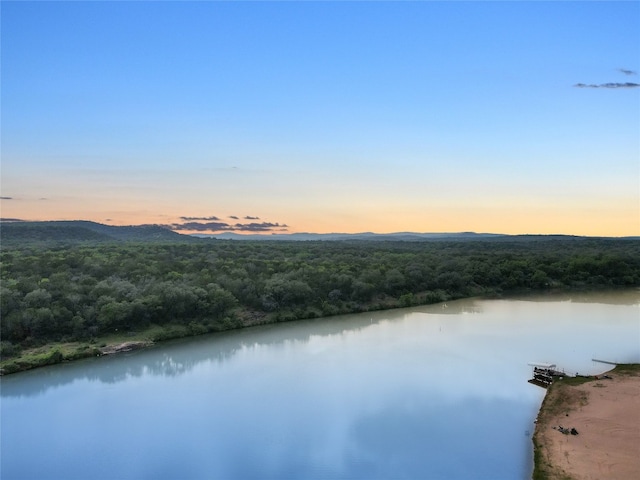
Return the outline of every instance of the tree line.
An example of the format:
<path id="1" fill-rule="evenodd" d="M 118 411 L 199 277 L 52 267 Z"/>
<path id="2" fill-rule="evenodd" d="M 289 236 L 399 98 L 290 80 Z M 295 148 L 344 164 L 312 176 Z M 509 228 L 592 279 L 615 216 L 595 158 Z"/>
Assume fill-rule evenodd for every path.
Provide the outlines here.
<path id="1" fill-rule="evenodd" d="M 1 250 L 0 332 L 3 356 L 13 355 L 23 348 L 55 341 L 85 341 L 116 332 L 139 331 L 153 325 L 168 325 L 166 337 L 196 334 L 266 323 L 439 302 L 462 297 L 499 294 L 527 290 L 640 286 L 640 239 L 555 238 L 533 237 L 497 240 L 422 242 L 378 241 L 233 241 L 211 240 L 193 243 L 119 243 L 90 245 L 12 246 Z"/>

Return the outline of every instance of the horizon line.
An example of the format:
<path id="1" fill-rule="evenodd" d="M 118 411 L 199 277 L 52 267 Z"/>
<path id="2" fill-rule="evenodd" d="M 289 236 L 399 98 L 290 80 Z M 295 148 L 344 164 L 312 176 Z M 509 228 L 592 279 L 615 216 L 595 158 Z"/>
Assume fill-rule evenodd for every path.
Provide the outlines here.
<path id="1" fill-rule="evenodd" d="M 0 223 L 44 223 L 83 222 L 117 228 L 122 227 L 160 227 L 179 235 L 208 237 L 224 235 L 229 235 L 241 237 L 257 236 L 267 238 L 278 236 L 311 235 L 322 236 L 340 235 L 345 236 L 372 235 L 376 236 L 395 235 L 431 235 L 444 236 L 448 235 L 509 236 L 543 236 L 548 237 L 557 236 L 587 238 L 617 238 L 621 239 L 628 238 L 640 238 L 640 234 L 630 235 L 584 235 L 569 233 L 511 233 L 489 232 L 479 232 L 471 230 L 451 231 L 393 231 L 387 232 L 363 231 L 351 233 L 345 232 L 267 232 L 225 231 L 225 230 L 206 232 L 201 232 L 193 230 L 186 230 L 182 231 L 172 229 L 170 225 L 157 223 L 150 223 L 119 225 L 113 225 L 92 220 L 80 219 L 70 220 L 66 219 L 50 220 L 32 220 L 0 217 Z"/>

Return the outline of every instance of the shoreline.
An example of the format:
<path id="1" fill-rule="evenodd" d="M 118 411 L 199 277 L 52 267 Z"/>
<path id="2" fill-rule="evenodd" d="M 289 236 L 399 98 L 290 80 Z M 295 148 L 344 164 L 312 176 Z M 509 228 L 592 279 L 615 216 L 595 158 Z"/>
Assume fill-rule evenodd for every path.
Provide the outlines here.
<path id="1" fill-rule="evenodd" d="M 539 412 L 533 437 L 534 455 L 533 480 L 586 480 L 606 478 L 631 479 L 640 471 L 640 364 L 621 364 L 606 372 L 586 378 L 566 377 L 553 383 L 548 389 Z"/>
<path id="2" fill-rule="evenodd" d="M 99 346 L 84 342 L 71 342 L 48 345 L 33 349 L 33 353 L 6 361 L 0 369 L 0 377 L 57 364 L 71 362 L 88 358 L 113 355 L 150 347 L 156 344 L 153 340 L 145 339 L 120 340 L 103 343 Z"/>
<path id="3" fill-rule="evenodd" d="M 398 299 L 392 298 L 379 299 L 357 310 L 342 310 L 332 315 L 317 317 L 285 318 L 272 314 L 244 311 L 235 316 L 236 322 L 231 324 L 212 328 L 199 324 L 186 325 L 177 323 L 153 324 L 144 330 L 106 334 L 91 339 L 49 342 L 38 346 L 24 348 L 19 354 L 0 357 L 0 377 L 57 364 L 99 356 L 117 353 L 120 345 L 132 342 L 141 344 L 135 348 L 146 348 L 166 341 L 264 325 L 282 323 L 313 318 L 327 318 L 339 315 L 354 314 L 384 310 L 392 310 L 438 304 L 448 301 L 476 298 L 483 299 L 525 298 L 540 295 L 567 295 L 587 292 L 636 291 L 639 287 L 579 288 L 516 289 L 508 292 L 489 292 L 462 296 L 446 295 L 443 301 L 430 302 L 420 298 L 418 294 L 411 305 L 402 305 Z"/>
<path id="4" fill-rule="evenodd" d="M 51 342 L 37 347 L 27 348 L 15 356 L 0 358 L 0 377 L 57 364 L 70 362 L 92 357 L 122 353 L 123 344 L 136 343 L 135 349 L 146 348 L 168 341 L 260 326 L 314 319 L 329 318 L 341 315 L 347 315 L 432 305 L 451 301 L 477 298 L 481 299 L 500 298 L 512 295 L 534 294 L 540 292 L 527 290 L 521 292 L 515 291 L 508 294 L 489 292 L 482 295 L 455 296 L 445 295 L 442 302 L 417 301 L 411 305 L 402 305 L 399 299 L 390 297 L 380 298 L 357 310 L 341 310 L 332 315 L 317 317 L 283 318 L 277 314 L 251 311 L 240 311 L 235 317 L 236 322 L 222 327 L 208 328 L 203 325 L 186 325 L 177 323 L 155 324 L 141 331 L 116 334 L 108 334 L 84 341 Z M 572 290 L 557 289 L 546 293 L 565 293 Z M 596 289 L 593 291 L 608 291 L 608 289 Z"/>

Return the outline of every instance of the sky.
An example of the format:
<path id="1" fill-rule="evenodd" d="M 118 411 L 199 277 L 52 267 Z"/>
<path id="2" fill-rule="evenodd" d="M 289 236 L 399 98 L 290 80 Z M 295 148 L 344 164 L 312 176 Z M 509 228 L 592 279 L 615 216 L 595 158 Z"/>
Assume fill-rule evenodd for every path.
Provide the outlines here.
<path id="1" fill-rule="evenodd" d="M 300 232 L 476 232 L 605 236 L 640 236 L 640 1 L 510 2 L 341 2 L 269 1 L 133 2 L 33 2 L 1 1 L 1 105 L 1 218 L 25 220 L 90 220 L 111 225 L 160 224 L 181 232 L 295 233 Z"/>

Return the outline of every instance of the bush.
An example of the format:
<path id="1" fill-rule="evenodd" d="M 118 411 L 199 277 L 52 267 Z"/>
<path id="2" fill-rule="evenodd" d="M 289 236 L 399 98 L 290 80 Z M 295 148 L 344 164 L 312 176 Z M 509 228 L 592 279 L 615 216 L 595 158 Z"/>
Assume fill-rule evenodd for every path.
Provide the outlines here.
<path id="1" fill-rule="evenodd" d="M 191 321 L 188 326 L 191 335 L 201 335 L 207 333 L 209 331 L 207 327 L 194 321 Z"/>
<path id="2" fill-rule="evenodd" d="M 153 334 L 152 341 L 160 341 L 181 338 L 188 336 L 190 333 L 189 329 L 185 326 L 172 325 L 164 328 L 164 329 Z"/>
<path id="3" fill-rule="evenodd" d="M 48 365 L 55 364 L 62 362 L 64 360 L 64 356 L 62 352 L 58 349 L 55 349 L 49 353 L 45 358 L 44 360 L 44 364 Z"/>
<path id="4" fill-rule="evenodd" d="M 17 355 L 21 352 L 21 348 L 19 346 L 15 345 L 8 341 L 2 341 L 0 344 L 0 359 L 10 358 Z"/>

